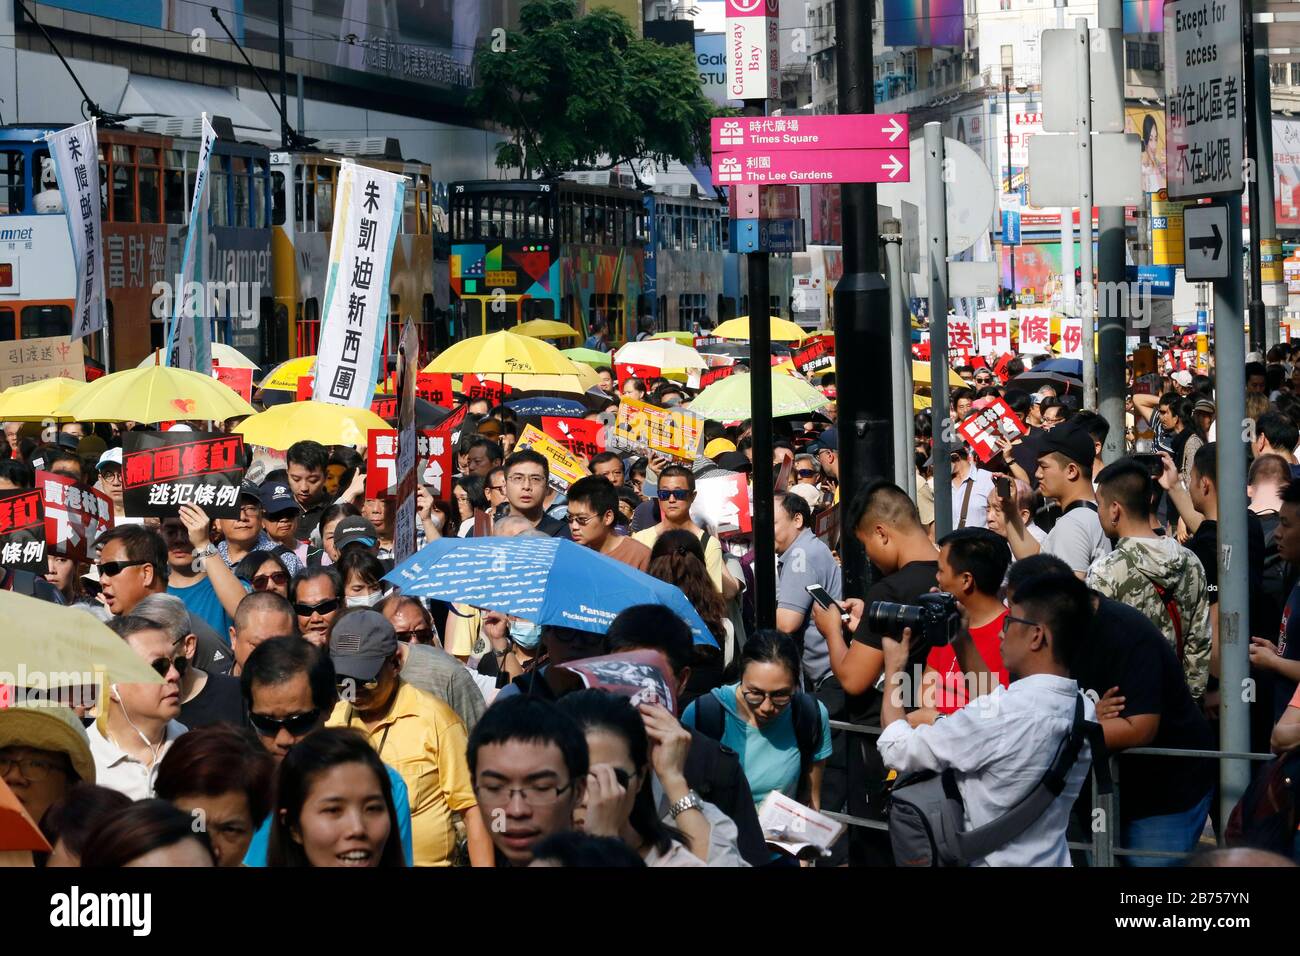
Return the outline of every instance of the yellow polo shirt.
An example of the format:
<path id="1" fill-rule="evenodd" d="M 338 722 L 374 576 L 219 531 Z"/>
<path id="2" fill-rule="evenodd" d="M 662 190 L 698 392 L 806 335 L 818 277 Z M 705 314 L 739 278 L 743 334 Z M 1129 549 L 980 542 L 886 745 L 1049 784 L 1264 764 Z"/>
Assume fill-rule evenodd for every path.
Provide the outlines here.
<path id="1" fill-rule="evenodd" d="M 718 592 L 722 593 L 722 580 L 723 558 L 721 545 L 716 535 L 710 534 L 707 542 L 704 546 L 705 562 L 705 568 L 713 585 Z M 644 545 L 648 548 L 653 549 L 659 537 L 658 525 L 632 534 L 632 539 Z M 704 532 L 702 528 L 697 537 L 702 537 Z"/>
<path id="2" fill-rule="evenodd" d="M 409 791 L 414 866 L 449 866 L 456 840 L 451 811 L 463 812 L 476 805 L 467 763 L 467 732 L 458 715 L 446 703 L 409 684 L 401 682 L 388 715 L 371 731 L 367 731 L 364 722 L 355 714 L 350 703 L 339 701 L 325 726 L 350 727 L 366 735 L 382 760 L 400 774 Z"/>

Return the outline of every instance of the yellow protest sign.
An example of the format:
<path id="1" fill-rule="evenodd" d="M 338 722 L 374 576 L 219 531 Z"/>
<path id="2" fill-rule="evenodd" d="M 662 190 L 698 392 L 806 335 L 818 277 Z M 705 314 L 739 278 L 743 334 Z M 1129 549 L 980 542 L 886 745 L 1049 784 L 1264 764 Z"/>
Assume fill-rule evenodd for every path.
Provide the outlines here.
<path id="1" fill-rule="evenodd" d="M 575 481 L 587 475 L 588 471 L 580 458 L 570 452 L 534 426 L 528 424 L 516 443 L 516 449 L 530 448 L 547 459 L 551 485 L 564 492 Z"/>
<path id="2" fill-rule="evenodd" d="M 703 419 L 680 409 L 658 407 L 642 401 L 626 398 L 620 403 L 615 424 L 615 438 L 619 441 L 661 453 L 685 462 L 693 462 L 700 452 L 703 435 Z"/>

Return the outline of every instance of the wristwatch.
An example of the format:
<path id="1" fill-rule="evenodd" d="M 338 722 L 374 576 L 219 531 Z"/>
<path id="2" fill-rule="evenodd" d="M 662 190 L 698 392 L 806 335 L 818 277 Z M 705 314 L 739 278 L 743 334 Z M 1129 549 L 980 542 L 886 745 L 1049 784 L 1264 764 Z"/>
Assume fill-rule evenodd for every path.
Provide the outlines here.
<path id="1" fill-rule="evenodd" d="M 197 572 L 202 571 L 204 560 L 208 557 L 219 553 L 215 545 L 210 542 L 201 549 L 195 552 L 192 562 L 192 569 Z"/>
<path id="2" fill-rule="evenodd" d="M 676 820 L 680 814 L 692 809 L 701 809 L 704 802 L 697 792 L 690 790 L 687 794 L 670 806 L 669 812 L 673 820 Z"/>

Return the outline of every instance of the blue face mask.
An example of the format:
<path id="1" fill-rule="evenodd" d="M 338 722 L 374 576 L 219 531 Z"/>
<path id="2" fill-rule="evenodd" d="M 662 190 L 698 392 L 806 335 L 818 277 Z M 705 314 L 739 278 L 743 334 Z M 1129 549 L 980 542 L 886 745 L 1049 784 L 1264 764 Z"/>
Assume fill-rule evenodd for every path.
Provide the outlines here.
<path id="1" fill-rule="evenodd" d="M 518 620 L 510 622 L 510 633 L 512 641 L 528 651 L 540 645 L 541 629 L 539 624 Z"/>

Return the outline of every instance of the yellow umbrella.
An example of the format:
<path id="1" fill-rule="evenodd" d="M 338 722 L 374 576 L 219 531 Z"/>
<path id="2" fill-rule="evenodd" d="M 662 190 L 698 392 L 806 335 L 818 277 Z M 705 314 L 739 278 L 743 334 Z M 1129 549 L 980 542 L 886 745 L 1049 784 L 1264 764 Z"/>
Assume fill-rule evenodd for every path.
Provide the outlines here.
<path id="1" fill-rule="evenodd" d="M 234 417 L 250 415 L 256 411 L 229 387 L 210 376 L 184 369 L 161 366 L 150 366 L 112 373 L 88 384 L 73 397 L 55 410 L 54 414 L 82 422 L 112 422 L 133 421 L 147 424 L 180 419 L 203 419 L 220 421 Z"/>
<path id="2" fill-rule="evenodd" d="M 574 363 L 578 370 L 577 376 L 579 383 L 584 390 L 600 386 L 600 379 L 598 374 L 593 367 L 585 363 L 575 361 Z"/>
<path id="3" fill-rule="evenodd" d="M 931 382 L 931 363 L 913 360 L 912 364 L 914 385 L 924 385 L 929 386 Z M 966 387 L 966 382 L 953 370 L 949 368 L 949 382 L 952 387 Z"/>
<path id="4" fill-rule="evenodd" d="M 502 331 L 483 336 L 477 336 L 455 344 L 436 357 L 423 371 L 431 373 L 478 374 L 493 376 L 516 374 L 544 374 L 573 376 L 577 374 L 574 363 L 553 346 L 537 339 L 507 331 Z"/>
<path id="5" fill-rule="evenodd" d="M 60 606 L 11 591 L 0 591 L 0 673 L 28 676 L 28 686 L 35 687 L 32 678 L 41 680 L 46 688 L 95 686 L 105 683 L 162 683 L 162 678 L 118 636 L 105 625 L 84 611 Z"/>
<path id="6" fill-rule="evenodd" d="M 801 342 L 806 336 L 804 330 L 793 322 L 774 316 L 770 318 L 770 336 L 772 341 L 788 341 Z M 749 316 L 741 316 L 722 323 L 712 330 L 711 335 L 725 339 L 750 340 Z"/>
<path id="7" fill-rule="evenodd" d="M 85 382 L 60 377 L 47 379 L 11 387 L 0 394 L 0 421 L 42 421 L 53 419 L 60 421 L 73 421 L 69 418 L 57 419 L 51 412 L 74 396 L 86 386 Z"/>
<path id="8" fill-rule="evenodd" d="M 235 429 L 250 444 L 263 446 L 276 450 L 286 450 L 298 440 L 311 440 L 327 445 L 365 446 L 369 429 L 389 429 L 388 423 L 367 408 L 358 408 L 315 401 L 304 401 L 278 405 L 249 417 Z"/>
<path id="9" fill-rule="evenodd" d="M 510 331 L 516 334 L 541 339 L 566 338 L 580 338 L 582 334 L 567 324 L 552 320 L 539 319 L 526 322 L 513 327 Z"/>
<path id="10" fill-rule="evenodd" d="M 668 339 L 682 345 L 693 346 L 695 338 L 694 334 L 689 331 L 669 331 L 656 333 L 650 337 L 653 339 Z"/>
<path id="11" fill-rule="evenodd" d="M 224 367 L 257 369 L 257 365 L 232 346 L 221 343 L 214 343 L 210 345 L 212 361 L 216 364 Z M 159 349 L 148 355 L 138 366 L 142 368 L 150 365 L 161 364 L 158 357 L 163 350 Z"/>
<path id="12" fill-rule="evenodd" d="M 313 375 L 316 359 L 316 355 L 308 355 L 288 360 L 275 368 L 259 383 L 258 387 L 265 390 L 297 392 L 298 378 Z"/>

